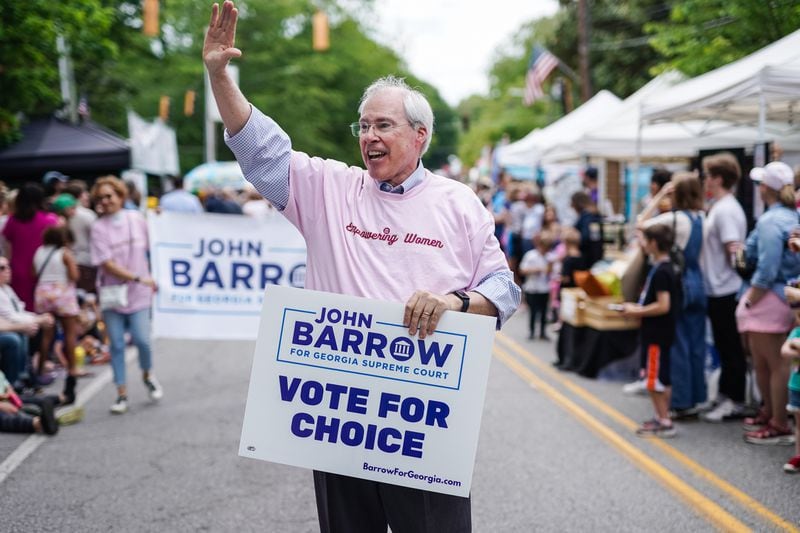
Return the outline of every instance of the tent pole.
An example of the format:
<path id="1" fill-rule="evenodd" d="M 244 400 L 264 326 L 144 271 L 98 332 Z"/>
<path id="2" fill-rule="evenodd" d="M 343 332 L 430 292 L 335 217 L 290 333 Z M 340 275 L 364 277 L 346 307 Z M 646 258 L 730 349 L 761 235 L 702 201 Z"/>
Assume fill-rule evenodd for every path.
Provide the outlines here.
<path id="1" fill-rule="evenodd" d="M 636 220 L 638 213 L 638 201 L 639 177 L 641 162 L 642 136 L 642 131 L 643 125 L 641 115 L 641 103 L 637 131 L 634 165 L 631 177 L 631 205 L 628 206 L 631 216 L 629 222 L 629 236 L 633 236 L 636 225 Z"/>
<path id="2" fill-rule="evenodd" d="M 762 88 L 759 94 L 758 137 L 754 152 L 754 166 L 760 167 L 765 165 L 767 162 L 765 126 L 766 126 L 766 99 Z M 764 206 L 759 193 L 759 187 L 753 186 L 753 217 L 757 219 L 762 215 Z"/>

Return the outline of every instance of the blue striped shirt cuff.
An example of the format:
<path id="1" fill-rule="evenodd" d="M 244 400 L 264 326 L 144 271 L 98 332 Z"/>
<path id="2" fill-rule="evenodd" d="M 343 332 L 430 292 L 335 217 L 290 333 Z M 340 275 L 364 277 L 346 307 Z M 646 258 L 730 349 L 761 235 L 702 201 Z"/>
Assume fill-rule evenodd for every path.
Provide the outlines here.
<path id="1" fill-rule="evenodd" d="M 285 209 L 289 198 L 289 172 L 291 156 L 291 140 L 278 124 L 251 105 L 251 115 L 242 130 L 231 136 L 226 130 L 224 134 L 225 142 L 232 151 L 238 161 L 246 180 L 252 184 L 260 194 L 280 210 Z"/>
<path id="2" fill-rule="evenodd" d="M 514 281 L 512 271 L 499 271 L 490 274 L 483 279 L 472 291 L 479 293 L 489 300 L 498 310 L 496 329 L 499 330 L 507 320 L 516 311 L 520 304 L 521 298 L 521 289 Z"/>

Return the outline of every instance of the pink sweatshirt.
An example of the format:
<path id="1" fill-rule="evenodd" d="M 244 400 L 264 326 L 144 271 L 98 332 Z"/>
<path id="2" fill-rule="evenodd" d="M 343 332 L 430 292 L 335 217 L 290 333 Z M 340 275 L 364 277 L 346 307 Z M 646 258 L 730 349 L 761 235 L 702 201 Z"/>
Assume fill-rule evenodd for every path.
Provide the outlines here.
<path id="1" fill-rule="evenodd" d="M 365 170 L 334 161 L 312 158 L 301 152 L 291 152 L 289 201 L 283 213 L 305 237 L 307 245 L 307 276 L 305 286 L 311 289 L 405 303 L 416 289 L 445 294 L 459 289 L 472 290 L 489 274 L 509 268 L 493 234 L 494 226 L 490 215 L 467 185 L 427 172 L 423 182 L 404 194 L 381 192 Z"/>

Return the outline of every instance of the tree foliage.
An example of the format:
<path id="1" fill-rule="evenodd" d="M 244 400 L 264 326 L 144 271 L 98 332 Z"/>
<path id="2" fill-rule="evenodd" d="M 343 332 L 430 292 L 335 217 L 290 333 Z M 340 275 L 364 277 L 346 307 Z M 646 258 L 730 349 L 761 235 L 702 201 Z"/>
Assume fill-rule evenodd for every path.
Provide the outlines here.
<path id="1" fill-rule="evenodd" d="M 116 47 L 109 34 L 113 16 L 112 10 L 104 6 L 101 0 L 72 0 L 68 2 L 54 2 L 47 0 L 28 0 L 24 2 L 0 2 L 0 147 L 18 139 L 19 113 L 34 115 L 53 111 L 61 105 L 56 42 L 57 35 L 63 35 L 72 45 L 71 55 L 77 63 L 97 59 L 114 58 Z"/>
<path id="2" fill-rule="evenodd" d="M 800 28 L 800 4 L 795 0 L 763 0 L 756 2 L 749 0 L 682 0 L 673 4 L 668 21 L 647 23 L 646 28 L 651 35 L 650 45 L 665 58 L 651 71 L 657 73 L 670 68 L 679 70 L 690 76 L 698 75 L 743 57 Z"/>
<path id="3" fill-rule="evenodd" d="M 333 2 L 324 5 L 331 21 L 329 50 L 321 53 L 312 51 L 311 17 L 319 3 L 308 0 L 238 0 L 240 14 L 236 44 L 245 53 L 238 62 L 242 90 L 252 103 L 273 117 L 291 135 L 294 149 L 359 165 L 361 161 L 357 144 L 349 133 L 348 124 L 357 119 L 358 101 L 364 88 L 381 75 L 394 74 L 407 77 L 409 84 L 420 87 L 430 100 L 437 118 L 437 131 L 425 163 L 430 166 L 441 164 L 456 147 L 455 115 L 433 87 L 412 76 L 396 53 L 370 39 L 361 21 L 371 7 L 371 0 L 351 0 L 350 4 L 363 10 L 357 19 Z M 172 101 L 169 124 L 176 129 L 182 168 L 188 170 L 203 161 L 204 127 L 203 115 L 204 73 L 201 55 L 203 36 L 210 16 L 210 3 L 185 0 L 161 2 L 160 37 L 152 39 L 142 35 L 142 2 L 114 0 L 70 0 L 62 10 L 51 8 L 62 3 L 33 0 L 35 9 L 20 9 L 21 3 L 2 4 L 2 30 L 19 24 L 66 25 L 66 19 L 75 30 L 69 33 L 71 41 L 82 43 L 80 49 L 72 45 L 78 92 L 87 97 L 94 120 L 125 136 L 127 132 L 126 109 L 132 109 L 148 119 L 157 114 L 160 96 L 168 96 Z M 45 47 L 39 33 L 17 31 L 13 37 L 26 48 L 27 62 L 45 72 L 38 78 L 21 76 L 13 86 L 0 77 L 4 105 L 12 113 L 50 113 L 59 106 L 55 46 Z M 188 89 L 198 93 L 194 116 L 183 116 L 183 98 Z M 0 64 L 9 65 L 11 43 L 3 33 Z M 77 12 L 103 14 L 103 20 L 91 22 L 93 33 L 88 33 L 89 20 L 78 18 Z M 233 158 L 222 143 L 220 126 L 217 153 L 220 159 Z M 28 94 L 30 102 L 20 105 L 20 96 Z M 54 88 L 56 92 L 33 89 L 39 86 Z"/>

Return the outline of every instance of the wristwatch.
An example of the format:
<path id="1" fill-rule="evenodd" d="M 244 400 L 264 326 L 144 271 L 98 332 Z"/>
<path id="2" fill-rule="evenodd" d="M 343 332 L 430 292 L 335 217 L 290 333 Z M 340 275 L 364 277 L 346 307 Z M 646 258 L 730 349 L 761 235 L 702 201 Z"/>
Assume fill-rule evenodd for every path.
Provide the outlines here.
<path id="1" fill-rule="evenodd" d="M 465 291 L 461 290 L 457 290 L 452 293 L 456 296 L 461 300 L 462 304 L 460 311 L 463 312 L 467 312 L 470 304 L 470 297 Z"/>

